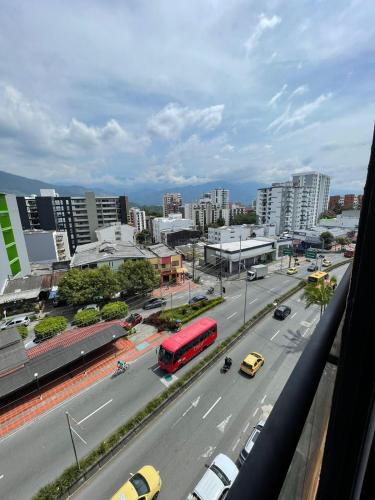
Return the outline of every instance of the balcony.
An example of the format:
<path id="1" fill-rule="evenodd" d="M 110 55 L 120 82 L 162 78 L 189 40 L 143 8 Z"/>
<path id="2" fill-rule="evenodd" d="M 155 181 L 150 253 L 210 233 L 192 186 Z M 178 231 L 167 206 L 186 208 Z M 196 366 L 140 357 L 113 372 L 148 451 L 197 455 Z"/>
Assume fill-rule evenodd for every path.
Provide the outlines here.
<path id="1" fill-rule="evenodd" d="M 373 302 L 373 294 L 368 292 L 368 284 L 373 282 L 375 271 L 373 264 L 373 249 L 375 245 L 375 147 L 370 160 L 354 260 L 347 270 L 332 299 L 322 316 L 273 408 L 262 431 L 228 495 L 226 500 L 290 500 L 345 500 L 375 498 L 375 489 L 372 478 L 375 468 L 375 417 L 374 336 L 375 322 Z"/>

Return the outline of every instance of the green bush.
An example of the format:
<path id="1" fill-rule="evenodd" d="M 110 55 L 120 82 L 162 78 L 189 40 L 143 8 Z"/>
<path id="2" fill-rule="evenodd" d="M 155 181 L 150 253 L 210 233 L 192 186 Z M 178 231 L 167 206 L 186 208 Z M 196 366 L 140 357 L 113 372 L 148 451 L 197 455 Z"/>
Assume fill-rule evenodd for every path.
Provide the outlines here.
<path id="1" fill-rule="evenodd" d="M 127 315 L 128 311 L 128 307 L 126 303 L 119 301 L 115 302 L 109 303 L 105 305 L 104 306 L 101 311 L 102 318 L 106 320 L 119 319 L 123 318 Z"/>
<path id="2" fill-rule="evenodd" d="M 80 327 L 88 326 L 96 323 L 100 321 L 100 312 L 94 309 L 87 309 L 76 313 L 73 320 L 73 324 Z"/>
<path id="3" fill-rule="evenodd" d="M 19 333 L 22 338 L 23 339 L 27 338 L 28 334 L 28 330 L 26 326 L 25 325 L 16 326 Z"/>
<path id="4" fill-rule="evenodd" d="M 52 316 L 44 319 L 39 322 L 34 328 L 35 335 L 38 339 L 51 337 L 61 332 L 66 329 L 67 325 L 67 321 L 65 317 L 61 316 Z"/>

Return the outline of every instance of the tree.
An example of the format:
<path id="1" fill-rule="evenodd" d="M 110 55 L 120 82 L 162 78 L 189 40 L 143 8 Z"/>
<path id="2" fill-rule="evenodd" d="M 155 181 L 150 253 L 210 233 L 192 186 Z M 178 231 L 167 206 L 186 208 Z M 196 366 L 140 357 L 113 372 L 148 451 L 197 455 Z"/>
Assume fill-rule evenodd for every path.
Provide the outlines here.
<path id="1" fill-rule="evenodd" d="M 122 263 L 117 272 L 118 281 L 120 285 L 120 288 L 130 294 L 141 293 L 147 292 L 149 290 L 153 289 L 159 285 L 160 281 L 160 276 L 155 270 L 152 264 L 147 260 L 130 260 Z"/>
<path id="2" fill-rule="evenodd" d="M 343 246 L 350 244 L 350 239 L 346 237 L 337 237 L 335 240 L 336 243 L 339 244 L 341 248 L 340 249 L 342 252 Z"/>
<path id="3" fill-rule="evenodd" d="M 256 216 L 255 212 L 248 212 L 250 213 L 240 214 L 236 215 L 233 219 L 232 223 L 235 225 L 250 224 L 254 224 L 256 221 Z"/>
<path id="4" fill-rule="evenodd" d="M 334 236 L 329 231 L 325 231 L 320 234 L 320 239 L 323 243 L 323 248 L 325 249 L 330 245 L 331 245 L 334 240 Z"/>
<path id="5" fill-rule="evenodd" d="M 336 278 L 331 278 L 330 282 L 324 281 L 317 284 L 313 283 L 307 284 L 305 287 L 303 297 L 306 302 L 306 308 L 310 307 L 313 303 L 320 306 L 320 315 L 321 317 L 326 307 L 330 301 L 334 293 L 335 285 L 337 282 Z"/>
<path id="6" fill-rule="evenodd" d="M 151 235 L 149 231 L 145 229 L 140 232 L 136 234 L 136 239 L 137 243 L 141 244 L 145 244 L 149 243 L 151 239 Z"/>
<path id="7" fill-rule="evenodd" d="M 221 216 L 219 216 L 216 221 L 216 227 L 220 227 L 225 225 L 225 219 Z"/>
<path id="8" fill-rule="evenodd" d="M 97 269 L 89 269 L 81 270 L 74 268 L 68 271 L 59 283 L 58 296 L 59 300 L 66 300 L 69 305 L 78 305 L 100 300 L 109 300 L 115 293 L 119 291 L 119 286 L 116 275 L 108 266 L 103 266 Z"/>

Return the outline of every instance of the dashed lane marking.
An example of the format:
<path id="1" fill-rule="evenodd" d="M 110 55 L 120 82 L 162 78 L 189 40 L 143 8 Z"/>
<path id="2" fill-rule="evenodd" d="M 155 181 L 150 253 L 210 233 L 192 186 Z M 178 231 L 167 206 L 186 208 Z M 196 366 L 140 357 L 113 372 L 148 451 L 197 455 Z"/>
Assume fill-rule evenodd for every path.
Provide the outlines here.
<path id="1" fill-rule="evenodd" d="M 238 438 L 232 448 L 232 452 L 234 452 L 240 441 L 240 438 Z"/>
<path id="2" fill-rule="evenodd" d="M 202 419 L 205 419 L 208 415 L 220 401 L 222 399 L 221 395 L 216 401 L 203 416 Z"/>
<path id="3" fill-rule="evenodd" d="M 259 410 L 259 407 L 257 408 L 256 409 L 253 413 L 253 417 L 255 417 Z"/>
<path id="4" fill-rule="evenodd" d="M 259 299 L 256 298 L 254 299 L 250 302 L 249 303 L 250 306 L 252 304 Z"/>
<path id="5" fill-rule="evenodd" d="M 261 401 L 261 404 L 263 404 L 265 400 L 267 395 L 265 394 Z"/>
<path id="6" fill-rule="evenodd" d="M 294 315 L 291 316 L 291 319 L 296 316 L 297 313 L 296 312 L 292 314 Z"/>
<path id="7" fill-rule="evenodd" d="M 271 338 L 270 340 L 272 341 L 279 333 L 280 331 L 279 329 Z"/>
<path id="8" fill-rule="evenodd" d="M 232 313 L 229 317 L 228 315 L 227 320 L 231 319 L 233 317 L 238 313 L 236 312 Z"/>
<path id="9" fill-rule="evenodd" d="M 245 434 L 250 424 L 249 421 L 245 426 L 243 430 L 243 434 L 244 432 Z"/>

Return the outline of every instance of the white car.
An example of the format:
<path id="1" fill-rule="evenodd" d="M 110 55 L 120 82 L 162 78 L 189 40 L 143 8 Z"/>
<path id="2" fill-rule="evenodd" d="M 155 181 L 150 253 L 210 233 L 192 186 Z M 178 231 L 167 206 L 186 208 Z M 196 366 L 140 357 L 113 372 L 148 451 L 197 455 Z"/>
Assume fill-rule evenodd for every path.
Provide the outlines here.
<path id="1" fill-rule="evenodd" d="M 237 476 L 239 471 L 236 465 L 230 458 L 223 454 L 219 454 L 213 461 L 199 482 L 194 489 L 192 493 L 190 493 L 186 500 L 220 500 L 224 499 Z"/>
<path id="2" fill-rule="evenodd" d="M 99 311 L 99 306 L 96 304 L 89 304 L 80 308 L 77 312 L 81 312 L 81 311 L 93 309 L 94 310 Z"/>
<path id="3" fill-rule="evenodd" d="M 0 330 L 4 330 L 9 328 L 13 328 L 19 326 L 26 326 L 26 327 L 30 324 L 30 320 L 28 316 L 23 316 L 11 319 L 4 322 L 0 325 Z"/>
<path id="4" fill-rule="evenodd" d="M 265 420 L 260 420 L 256 426 L 253 429 L 245 445 L 240 454 L 239 459 L 240 464 L 243 465 L 246 459 L 250 453 L 255 443 L 255 442 L 263 428 L 265 424 Z"/>

